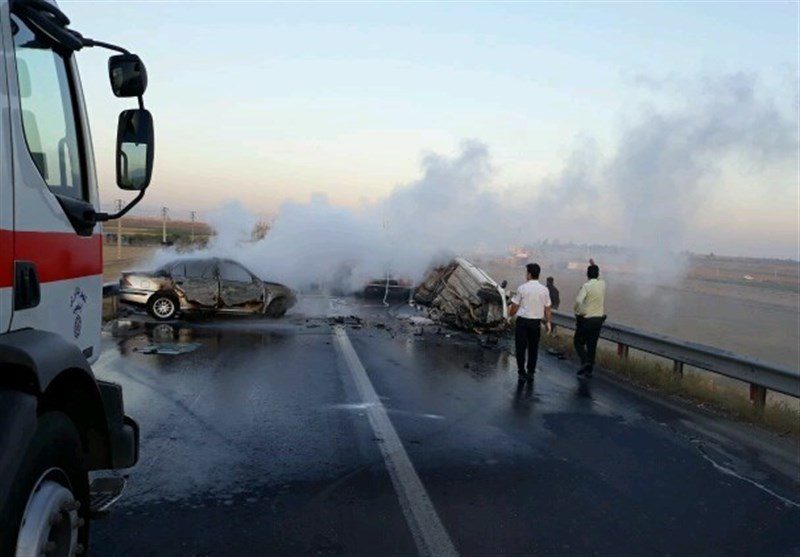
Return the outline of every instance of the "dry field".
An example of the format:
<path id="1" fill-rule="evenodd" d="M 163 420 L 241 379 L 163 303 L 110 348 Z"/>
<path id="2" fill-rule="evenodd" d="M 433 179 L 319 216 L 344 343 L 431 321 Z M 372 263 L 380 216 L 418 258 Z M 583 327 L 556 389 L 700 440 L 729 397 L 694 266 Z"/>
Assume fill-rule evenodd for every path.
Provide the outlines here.
<path id="1" fill-rule="evenodd" d="M 123 229 L 127 230 L 144 231 L 153 231 L 160 234 L 162 227 L 162 222 L 160 218 L 127 216 L 121 219 Z M 194 227 L 196 234 L 201 235 L 210 235 L 212 231 L 209 225 L 198 221 L 193 224 L 189 221 L 167 219 L 167 226 L 168 230 L 187 233 Z M 116 231 L 117 221 L 110 221 L 105 227 L 107 232 L 112 232 Z"/>
<path id="2" fill-rule="evenodd" d="M 646 284 L 642 278 L 631 273 L 611 272 L 602 273 L 608 285 L 606 308 L 610 321 L 639 328 L 644 330 L 714 346 L 796 369 L 800 366 L 800 285 L 797 281 L 797 263 L 775 263 L 777 270 L 758 260 L 726 260 L 725 274 L 718 279 L 715 271 L 693 263 L 686 278 L 668 285 Z M 561 296 L 561 311 L 571 312 L 575 296 L 585 278 L 583 269 L 571 270 L 562 267 L 550 268 L 544 263 L 542 272 L 544 277 L 553 276 Z M 498 280 L 507 279 L 512 288 L 523 282 L 524 267 L 508 259 L 485 263 L 486 270 Z M 756 269 L 762 270 L 763 280 L 743 280 L 743 275 L 752 275 Z"/>
<path id="3" fill-rule="evenodd" d="M 104 282 L 113 281 L 119 279 L 121 272 L 127 270 L 139 270 L 140 266 L 148 261 L 158 248 L 157 246 L 122 246 L 121 251 L 121 257 L 118 258 L 116 245 L 107 245 L 103 244 L 103 251 L 104 270 L 103 277 Z"/>

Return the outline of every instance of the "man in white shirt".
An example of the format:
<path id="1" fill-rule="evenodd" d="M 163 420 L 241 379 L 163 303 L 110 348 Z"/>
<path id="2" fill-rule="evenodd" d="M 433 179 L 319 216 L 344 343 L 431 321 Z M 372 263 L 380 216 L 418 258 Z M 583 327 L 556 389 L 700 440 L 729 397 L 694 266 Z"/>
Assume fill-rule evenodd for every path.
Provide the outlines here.
<path id="1" fill-rule="evenodd" d="M 535 263 L 526 265 L 527 281 L 519 287 L 512 298 L 509 313 L 512 317 L 516 314 L 515 337 L 516 357 L 519 376 L 520 380 L 532 380 L 536 369 L 541 324 L 544 319 L 547 328 L 551 328 L 551 302 L 548 288 L 539 282 L 540 266 Z M 527 374 L 526 371 L 526 350 L 527 352 Z"/>

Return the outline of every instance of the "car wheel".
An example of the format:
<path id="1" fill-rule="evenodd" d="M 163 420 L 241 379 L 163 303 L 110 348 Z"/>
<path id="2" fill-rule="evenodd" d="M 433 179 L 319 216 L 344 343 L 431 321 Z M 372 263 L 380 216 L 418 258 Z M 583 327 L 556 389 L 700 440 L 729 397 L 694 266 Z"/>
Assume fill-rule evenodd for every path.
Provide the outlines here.
<path id="1" fill-rule="evenodd" d="M 148 299 L 147 306 L 148 313 L 157 320 L 164 321 L 172 319 L 177 315 L 180 306 L 177 298 L 174 294 L 167 292 L 157 292 Z"/>
<path id="2" fill-rule="evenodd" d="M 271 301 L 268 306 L 265 313 L 269 317 L 276 318 L 281 317 L 285 314 L 288 309 L 285 298 L 284 297 L 280 297 Z"/>
<path id="3" fill-rule="evenodd" d="M 62 412 L 47 412 L 38 419 L 37 428 L 11 484 L 8 498 L 0 510 L 0 535 L 0 547 L 0 554 L 18 557 L 34 555 L 59 555 L 72 556 L 84 553 L 88 545 L 89 531 L 89 495 L 88 474 L 84 467 L 79 433 L 70 419 Z"/>

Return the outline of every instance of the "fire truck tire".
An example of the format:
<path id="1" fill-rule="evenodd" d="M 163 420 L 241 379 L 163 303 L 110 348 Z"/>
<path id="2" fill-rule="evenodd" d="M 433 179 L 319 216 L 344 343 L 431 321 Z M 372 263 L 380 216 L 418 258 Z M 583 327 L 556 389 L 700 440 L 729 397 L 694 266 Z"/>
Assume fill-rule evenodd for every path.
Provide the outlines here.
<path id="1" fill-rule="evenodd" d="M 147 300 L 147 312 L 155 319 L 161 321 L 167 321 L 175 318 L 179 310 L 180 305 L 177 296 L 170 292 L 156 292 Z"/>
<path id="2" fill-rule="evenodd" d="M 80 436 L 73 422 L 64 413 L 53 411 L 44 414 L 38 418 L 37 427 L 14 478 L 7 502 L 0 510 L 0 525 L 4 531 L 8 526 L 11 535 L 0 538 L 0 554 L 18 557 L 30 555 L 78 555 L 87 551 L 89 536 L 89 482 L 82 455 Z"/>

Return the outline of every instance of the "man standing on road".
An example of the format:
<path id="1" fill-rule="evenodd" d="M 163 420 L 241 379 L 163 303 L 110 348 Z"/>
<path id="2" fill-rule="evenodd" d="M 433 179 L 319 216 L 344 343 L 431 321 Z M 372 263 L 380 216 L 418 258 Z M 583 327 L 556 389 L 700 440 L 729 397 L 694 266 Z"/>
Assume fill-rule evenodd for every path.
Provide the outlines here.
<path id="1" fill-rule="evenodd" d="M 551 276 L 546 278 L 546 286 L 548 290 L 553 310 L 558 310 L 560 303 L 560 297 L 559 290 L 555 287 L 554 282 L 554 277 Z"/>
<path id="2" fill-rule="evenodd" d="M 555 287 L 554 282 L 554 278 L 551 276 L 546 278 L 546 286 L 548 290 L 550 297 L 552 310 L 558 310 L 560 305 L 560 295 L 559 290 Z M 550 330 L 551 334 L 555 334 L 555 325 L 552 325 Z"/>
<path id="3" fill-rule="evenodd" d="M 540 329 L 543 318 L 547 329 L 551 324 L 551 302 L 548 289 L 539 282 L 540 266 L 535 263 L 526 265 L 527 281 L 518 288 L 511 301 L 509 312 L 510 316 L 516 316 L 515 335 L 515 344 L 518 372 L 520 380 L 532 380 L 535 373 L 538 354 L 538 346 L 540 338 Z M 526 371 L 526 350 L 527 352 L 527 374 Z"/>
<path id="4" fill-rule="evenodd" d="M 583 284 L 577 296 L 574 308 L 576 316 L 576 328 L 574 338 L 574 346 L 581 362 L 581 366 L 578 372 L 578 376 L 591 377 L 595 360 L 597 345 L 603 323 L 606 318 L 604 311 L 604 301 L 606 289 L 605 281 L 599 279 L 599 268 L 592 259 L 587 269 L 588 282 Z"/>

